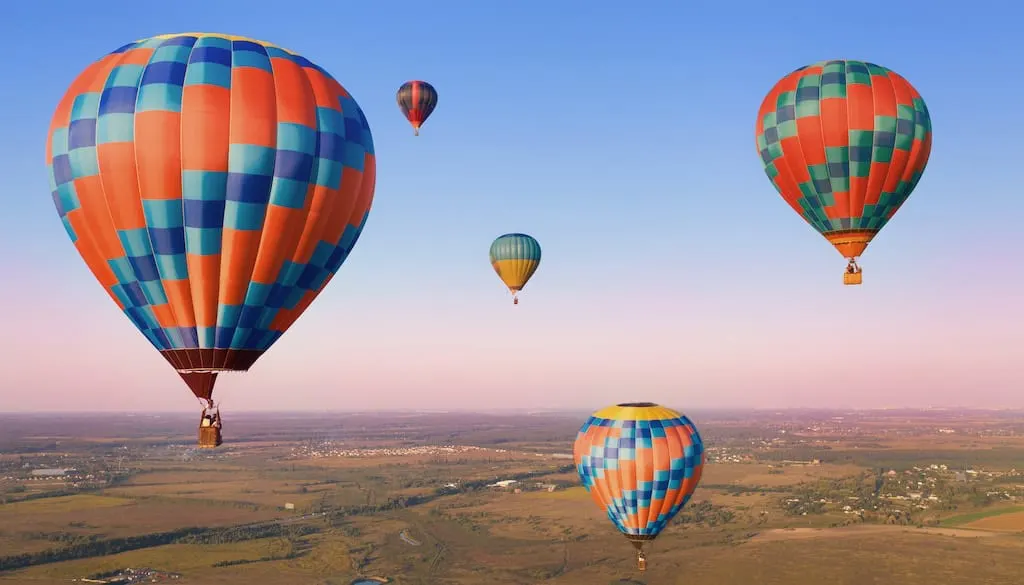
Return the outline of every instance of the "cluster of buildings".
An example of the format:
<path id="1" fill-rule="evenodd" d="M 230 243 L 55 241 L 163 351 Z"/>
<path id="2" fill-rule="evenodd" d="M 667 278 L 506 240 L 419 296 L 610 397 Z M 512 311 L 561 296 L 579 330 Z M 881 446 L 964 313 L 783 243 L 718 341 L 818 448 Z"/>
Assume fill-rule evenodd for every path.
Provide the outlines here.
<path id="1" fill-rule="evenodd" d="M 909 514 L 908 510 L 926 510 L 936 506 L 948 499 L 954 499 L 964 492 L 954 486 L 959 483 L 970 482 L 985 482 L 985 491 L 979 491 L 990 499 L 1001 500 L 1024 499 L 1024 484 L 1016 485 L 1006 482 L 1006 478 L 1021 476 L 1024 480 L 1024 473 L 1013 470 L 1007 472 L 967 469 L 957 471 L 944 464 L 933 464 L 925 466 L 916 466 L 901 472 L 891 469 L 882 474 L 882 481 L 876 484 L 876 492 L 871 495 L 849 493 L 850 488 L 821 491 L 813 490 L 807 493 L 784 498 L 781 502 L 784 508 L 795 514 L 821 513 L 830 510 L 858 516 L 863 519 L 866 514 L 899 516 Z"/>
<path id="2" fill-rule="evenodd" d="M 843 417 L 833 417 L 831 421 L 826 421 L 799 428 L 791 429 L 802 434 L 815 435 L 842 436 L 856 436 L 862 434 L 862 430 L 859 426 L 845 422 Z"/>
<path id="3" fill-rule="evenodd" d="M 73 579 L 75 582 L 114 585 L 132 585 L 146 583 L 158 583 L 180 579 L 181 575 L 147 568 L 126 568 L 116 572 L 94 577 Z"/>
<path id="4" fill-rule="evenodd" d="M 940 480 L 951 481 L 955 483 L 964 483 L 978 481 L 990 481 L 1002 479 L 1020 477 L 1024 480 L 1024 472 L 1013 469 L 1006 471 L 990 471 L 965 468 L 961 470 L 951 470 L 946 464 L 932 464 L 925 467 L 916 466 L 899 474 L 894 469 L 886 473 L 887 477 L 906 489 L 905 493 L 890 496 L 891 499 L 942 501 L 937 497 L 929 494 Z M 1024 484 L 1011 484 L 1004 481 L 985 492 L 986 497 L 1008 500 L 1018 499 L 1020 492 L 1024 492 Z M 924 504 L 917 507 L 925 508 Z"/>
<path id="5" fill-rule="evenodd" d="M 37 483 L 52 484 L 57 483 L 67 487 L 88 487 L 97 484 L 102 484 L 108 481 L 110 474 L 101 470 L 91 471 L 84 471 L 73 468 L 55 468 L 47 467 L 31 468 L 31 465 L 27 464 L 22 469 L 9 471 L 4 475 L 0 477 L 0 481 L 16 483 Z"/>
<path id="6" fill-rule="evenodd" d="M 446 455 L 485 450 L 484 448 L 473 446 L 456 446 L 452 445 L 442 446 L 385 447 L 375 448 L 346 448 L 336 443 L 323 443 L 315 445 L 305 444 L 292 449 L 292 458 L 348 457 L 414 456 Z"/>
<path id="7" fill-rule="evenodd" d="M 706 463 L 741 463 L 753 461 L 753 456 L 748 453 L 744 453 L 732 448 L 724 447 L 705 447 Z"/>
<path id="8" fill-rule="evenodd" d="M 443 456 L 471 452 L 485 452 L 517 456 L 530 455 L 555 459 L 573 460 L 573 453 L 526 453 L 499 448 L 490 448 L 468 445 L 428 445 L 401 447 L 385 447 L 363 448 L 345 447 L 343 443 L 324 441 L 315 442 L 311 441 L 295 447 L 291 451 L 290 458 L 352 457 L 423 456 Z"/>
<path id="9" fill-rule="evenodd" d="M 0 480 L 13 481 L 49 482 L 53 483 L 60 482 L 68 484 L 87 484 L 108 482 L 111 477 L 128 472 L 129 454 L 125 448 L 116 448 L 111 452 L 99 454 L 45 453 L 20 455 L 16 458 L 0 459 Z"/>
<path id="10" fill-rule="evenodd" d="M 540 491 L 553 492 L 561 487 L 556 484 L 537 482 L 525 482 L 510 479 L 508 480 L 500 480 L 486 486 L 486 487 L 503 491 L 510 491 L 516 494 L 522 493 L 524 491 Z"/>

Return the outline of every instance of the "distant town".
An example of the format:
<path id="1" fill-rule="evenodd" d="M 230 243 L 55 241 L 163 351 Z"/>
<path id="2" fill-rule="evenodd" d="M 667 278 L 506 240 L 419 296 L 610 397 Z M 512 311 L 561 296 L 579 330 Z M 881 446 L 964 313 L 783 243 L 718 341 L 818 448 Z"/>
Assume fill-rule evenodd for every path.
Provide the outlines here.
<path id="1" fill-rule="evenodd" d="M 410 457 L 437 456 L 466 453 L 482 453 L 505 454 L 510 456 L 527 455 L 557 459 L 572 459 L 573 455 L 569 453 L 548 453 L 517 451 L 468 445 L 421 446 L 401 447 L 362 448 L 346 447 L 341 443 L 330 441 L 318 441 L 305 443 L 292 449 L 290 458 L 297 459 L 335 457 Z"/>

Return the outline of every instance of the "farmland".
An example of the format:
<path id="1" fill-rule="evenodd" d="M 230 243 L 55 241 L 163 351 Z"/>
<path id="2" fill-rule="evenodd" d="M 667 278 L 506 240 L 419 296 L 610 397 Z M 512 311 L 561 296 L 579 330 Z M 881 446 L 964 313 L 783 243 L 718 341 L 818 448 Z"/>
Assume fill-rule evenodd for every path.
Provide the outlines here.
<path id="1" fill-rule="evenodd" d="M 379 577 L 396 583 L 509 584 L 675 583 L 679 574 L 700 583 L 857 584 L 913 576 L 913 582 L 1014 584 L 1024 552 L 1024 472 L 1024 418 L 987 413 L 927 414 L 928 413 L 711 413 L 698 418 L 709 453 L 704 479 L 688 506 L 649 548 L 650 570 L 637 574 L 631 547 L 615 532 L 576 480 L 568 454 L 580 415 L 353 414 L 349 415 L 237 415 L 224 446 L 210 453 L 193 449 L 192 418 L 168 416 L 110 428 L 84 415 L 69 421 L 0 420 L 0 583 L 62 583 L 133 567 L 180 575 L 175 583 L 232 584 L 281 582 L 317 585 L 346 585 L 360 578 Z"/>

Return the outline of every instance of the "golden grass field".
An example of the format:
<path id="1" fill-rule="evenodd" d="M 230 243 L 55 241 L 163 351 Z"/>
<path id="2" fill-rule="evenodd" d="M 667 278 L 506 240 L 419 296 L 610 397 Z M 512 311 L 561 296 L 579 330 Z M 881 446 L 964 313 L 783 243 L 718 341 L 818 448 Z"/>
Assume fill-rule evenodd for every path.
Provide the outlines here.
<path id="1" fill-rule="evenodd" d="M 62 583 L 85 572 L 125 566 L 155 566 L 187 575 L 180 583 L 222 585 L 281 582 L 298 585 L 347 582 L 363 574 L 384 574 L 396 577 L 396 583 L 450 583 L 460 585 L 536 583 L 541 580 L 560 585 L 585 585 L 638 577 L 633 568 L 632 547 L 616 535 L 601 535 L 592 541 L 564 544 L 555 539 L 515 539 L 508 537 L 482 537 L 453 522 L 414 524 L 421 547 L 411 547 L 390 536 L 408 522 L 394 521 L 379 524 L 362 539 L 377 546 L 377 559 L 360 572 L 351 567 L 352 545 L 346 538 L 331 536 L 317 538 L 312 554 L 300 559 L 215 568 L 209 566 L 216 561 L 258 558 L 273 548 L 273 539 L 230 545 L 198 547 L 173 545 L 85 561 L 73 561 L 35 568 L 0 577 L 0 583 Z M 905 582 L 926 583 L 1016 585 L 1023 548 L 1021 541 L 1003 538 L 974 539 L 881 527 L 875 530 L 837 534 L 844 529 L 825 530 L 812 537 L 751 542 L 740 546 L 709 545 L 681 531 L 669 534 L 650 548 L 650 568 L 642 583 L 677 583 L 680 574 L 689 582 L 729 585 L 750 582 L 769 584 L 820 583 L 858 585 L 879 576 Z M 440 570 L 430 572 L 430 560 L 441 541 L 447 547 Z"/>
<path id="2" fill-rule="evenodd" d="M 1019 511 L 1010 513 L 996 515 L 987 517 L 964 525 L 965 529 L 966 528 L 1004 532 L 1019 532 L 1024 533 L 1024 511 Z"/>
<path id="3" fill-rule="evenodd" d="M 23 579 L 26 584 L 41 579 L 49 579 L 67 581 L 88 574 L 113 570 L 125 567 L 158 567 L 163 570 L 194 575 L 191 581 L 195 583 L 205 583 L 218 573 L 228 574 L 237 571 L 237 567 L 211 568 L 212 564 L 221 561 L 247 559 L 256 559 L 267 554 L 276 546 L 273 538 L 239 543 L 220 545 L 170 545 L 112 555 L 95 559 L 71 561 L 36 567 L 20 573 L 17 578 Z M 4 579 L 0 573 L 0 582 Z"/>
<path id="4" fill-rule="evenodd" d="M 850 465 L 792 465 L 772 467 L 768 464 L 745 464 L 709 464 L 705 466 L 701 481 L 705 485 L 739 484 L 746 486 L 760 486 L 771 487 L 791 485 L 810 480 L 826 478 L 835 478 L 854 475 L 862 471 L 861 467 Z M 770 471 L 782 472 L 774 474 Z"/>
<path id="5" fill-rule="evenodd" d="M 306 494 L 299 491 L 301 486 L 281 481 L 251 480 L 234 480 L 234 481 L 128 486 L 114 488 L 106 491 L 112 495 L 133 498 L 157 496 L 250 503 L 270 507 L 281 507 L 287 502 L 294 503 L 297 507 L 307 505 L 317 500 L 319 492 L 329 488 L 311 489 Z"/>
<path id="6" fill-rule="evenodd" d="M 0 507 L 0 526 L 6 532 L 66 532 L 80 534 L 101 534 L 107 537 L 120 537 L 197 526 L 220 526 L 267 520 L 283 515 L 277 512 L 265 510 L 255 511 L 243 508 L 212 506 L 178 500 L 145 501 L 93 495 L 76 495 L 14 503 Z"/>
<path id="7" fill-rule="evenodd" d="M 0 551 L 18 551 L 19 554 L 39 552 L 52 548 L 53 544 L 45 540 L 30 540 L 16 536 L 0 536 Z"/>
<path id="8" fill-rule="evenodd" d="M 661 543 L 649 554 L 650 568 L 642 581 L 649 584 L 690 583 L 725 585 L 752 583 L 768 585 L 816 584 L 845 585 L 861 585 L 865 583 L 941 583 L 951 585 L 1017 585 L 1020 573 L 1020 556 L 1024 550 L 1019 541 L 1009 546 L 992 546 L 988 544 L 998 539 L 968 539 L 938 535 L 921 535 L 891 531 L 887 533 L 870 533 L 842 538 L 818 538 L 746 544 L 738 546 L 717 546 L 669 550 L 669 542 Z M 609 573 L 626 578 L 636 576 L 630 569 L 630 559 L 596 567 L 586 567 L 550 582 L 561 585 L 591 583 L 610 583 Z"/>
<path id="9" fill-rule="evenodd" d="M 120 498 L 85 494 L 9 503 L 0 508 L 0 519 L 8 525 L 17 517 L 25 516 L 33 518 L 49 515 L 66 515 L 85 511 L 100 510 L 123 506 L 128 506 L 134 503 L 130 500 Z"/>

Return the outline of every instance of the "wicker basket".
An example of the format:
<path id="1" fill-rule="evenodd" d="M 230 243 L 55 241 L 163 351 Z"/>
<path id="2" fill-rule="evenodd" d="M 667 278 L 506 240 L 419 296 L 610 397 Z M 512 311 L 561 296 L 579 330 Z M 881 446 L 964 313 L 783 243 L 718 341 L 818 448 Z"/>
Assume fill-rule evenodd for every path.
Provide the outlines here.
<path id="1" fill-rule="evenodd" d="M 853 273 L 849 272 L 845 272 L 843 276 L 843 281 L 845 285 L 858 285 L 862 284 L 862 272 L 858 271 Z"/>
<path id="2" fill-rule="evenodd" d="M 221 429 L 213 426 L 199 427 L 198 444 L 199 448 L 207 449 L 211 449 L 221 445 L 222 443 Z"/>

